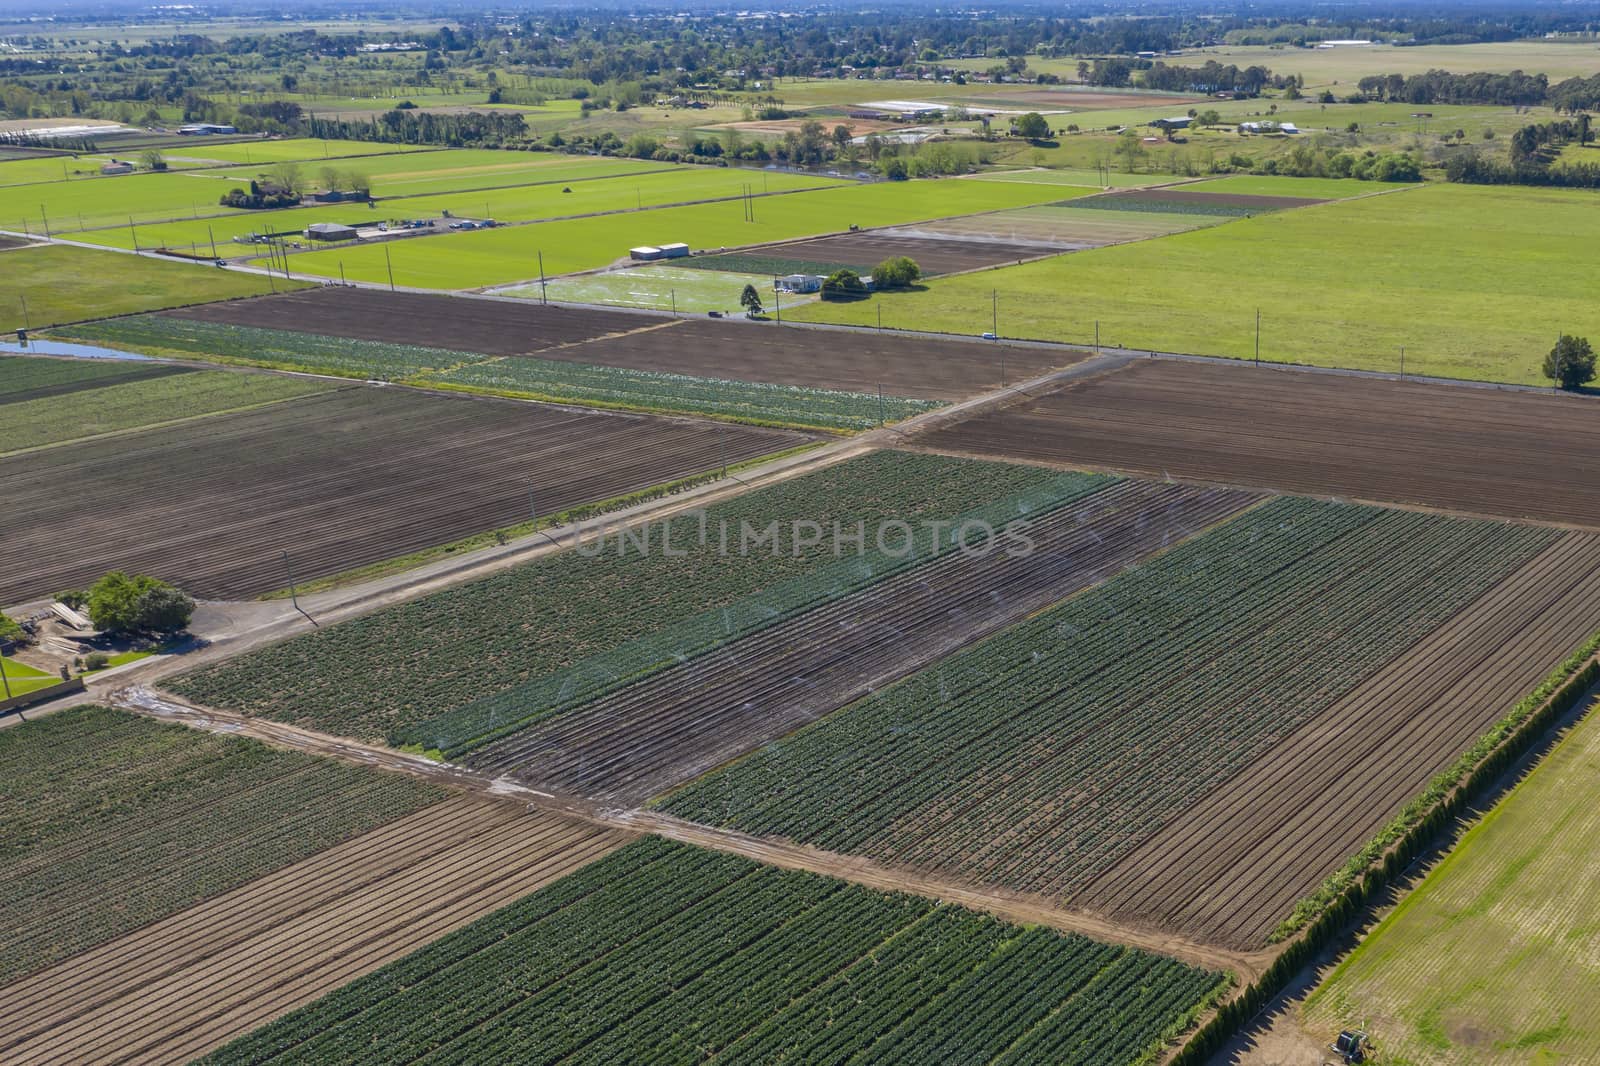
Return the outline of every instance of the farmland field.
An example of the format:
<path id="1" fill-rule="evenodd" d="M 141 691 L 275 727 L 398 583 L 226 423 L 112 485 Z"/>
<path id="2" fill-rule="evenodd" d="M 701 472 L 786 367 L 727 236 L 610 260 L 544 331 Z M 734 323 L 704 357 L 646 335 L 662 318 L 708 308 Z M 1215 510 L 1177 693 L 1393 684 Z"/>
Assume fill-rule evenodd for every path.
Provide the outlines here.
<path id="1" fill-rule="evenodd" d="M 795 319 L 873 325 L 881 301 L 886 324 L 967 333 L 988 327 L 994 289 L 1002 304 L 1028 310 L 1000 321 L 1003 335 L 1084 342 L 1099 320 L 1103 340 L 1110 345 L 1245 358 L 1253 356 L 1258 306 L 1262 360 L 1395 371 L 1403 345 L 1409 372 L 1515 383 L 1540 383 L 1539 365 L 1554 336 L 1545 323 L 1579 335 L 1600 334 L 1600 313 L 1589 298 L 1589 250 L 1600 231 L 1594 192 L 1439 184 L 1377 196 L 1240 220 L 1154 242 L 1099 250 L 966 278 L 935 280 L 922 292 L 887 294 L 850 305 L 814 305 L 796 310 Z"/>
<path id="2" fill-rule="evenodd" d="M 203 371 L 140 378 L 136 380 L 104 379 L 102 387 L 5 404 L 6 430 L 0 438 L 0 454 L 156 424 L 226 413 L 328 390 L 328 383 L 275 375 Z"/>
<path id="3" fill-rule="evenodd" d="M 1182 188 L 1194 192 L 1240 194 L 1244 195 L 1334 200 L 1397 190 L 1398 186 L 1351 179 L 1302 178 L 1280 176 L 1232 175 L 1187 184 Z"/>
<path id="4" fill-rule="evenodd" d="M 379 739 L 478 700 L 567 670 L 586 659 L 653 635 L 675 646 L 680 624 L 775 588 L 807 592 L 802 579 L 839 563 L 823 543 L 795 553 L 719 553 L 715 538 L 699 543 L 699 520 L 692 514 L 672 520 L 670 542 L 686 556 L 608 550 L 593 559 L 569 551 L 241 657 L 171 680 L 166 687 L 202 703 L 362 738 Z M 730 528 L 737 539 L 743 521 L 757 528 L 809 519 L 827 528 L 896 519 L 914 523 L 931 518 L 946 519 L 987 506 L 1019 507 L 1038 497 L 1060 498 L 1093 483 L 1080 477 L 1014 465 L 972 462 L 894 452 L 874 452 L 707 508 L 707 529 Z M 820 582 L 799 605 L 849 591 L 835 582 Z M 430 669 L 422 675 L 405 669 L 425 649 Z M 504 625 L 505 618 L 538 618 L 539 624 Z"/>
<path id="5" fill-rule="evenodd" d="M 269 293 L 274 285 L 264 277 L 232 273 L 209 266 L 162 261 L 110 252 L 56 245 L 14 250 L 0 256 L 0 331 L 10 332 L 26 323 L 37 329 L 49 325 Z M 301 283 L 277 282 L 277 287 L 301 288 Z M 20 300 L 26 299 L 26 320 Z"/>
<path id="6" fill-rule="evenodd" d="M 1313 205 L 1322 201 L 1309 196 L 1247 194 L 1231 190 L 1195 188 L 1131 189 L 1069 201 L 1067 205 L 1082 210 L 1088 209 L 1181 214 L 1213 215 L 1223 217 L 1246 217 L 1259 213 Z"/>
<path id="7" fill-rule="evenodd" d="M 443 790 L 408 778 L 268 748 L 253 741 L 212 735 L 87 705 L 0 731 L 0 764 L 7 787 L 0 808 L 6 832 L 0 840 L 0 865 L 9 888 L 0 904 L 0 984 L 5 984 L 333 846 L 444 797 Z"/>
<path id="8" fill-rule="evenodd" d="M 1115 243 L 1153 238 L 1228 221 L 1224 216 L 1134 210 L 1110 211 L 1089 209 L 1068 205 L 1045 205 L 893 228 L 882 232 L 924 238 L 993 240 L 1036 249 L 1035 255 L 1051 251 L 1074 251 Z M 910 329 L 903 320 L 894 325 Z M 890 303 L 890 313 L 897 309 Z"/>
<path id="9" fill-rule="evenodd" d="M 1594 915 L 1600 910 L 1600 889 L 1593 842 L 1600 831 L 1600 807 L 1594 803 L 1593 784 L 1600 765 L 1600 721 L 1592 712 L 1509 794 L 1487 813 L 1309 997 L 1303 1009 L 1304 1023 L 1331 1031 L 1365 1021 L 1386 1062 L 1410 1064 L 1504 1064 L 1595 1060 L 1600 1054 L 1600 1033 L 1592 1008 L 1600 993 L 1592 957 Z"/>
<path id="10" fill-rule="evenodd" d="M 1037 246 L 992 240 L 963 240 L 938 237 L 919 238 L 883 231 L 839 235 L 755 248 L 725 256 L 698 257 L 690 264 L 700 269 L 721 269 L 724 261 L 736 269 L 745 269 L 744 263 L 767 267 L 766 274 L 781 274 L 807 272 L 827 274 L 841 266 L 851 267 L 865 276 L 876 264 L 893 256 L 907 256 L 917 261 L 925 277 L 1010 263 L 1044 254 Z"/>
<path id="11" fill-rule="evenodd" d="M 939 406 L 935 401 L 778 384 L 760 383 L 524 357 L 509 359 L 456 351 L 156 316 L 77 326 L 71 336 L 152 350 L 191 352 L 203 358 L 364 378 L 398 381 L 418 386 L 470 390 L 596 407 L 701 415 L 760 424 L 847 431 L 871 428 L 887 421 L 897 421 Z M 282 386 L 311 392 L 314 382 Z"/>
<path id="12" fill-rule="evenodd" d="M 745 284 L 754 285 L 766 306 L 772 304 L 772 276 L 767 274 L 718 273 L 674 266 L 641 266 L 589 274 L 571 275 L 550 280 L 543 287 L 537 282 L 497 291 L 497 295 L 511 295 L 539 301 L 542 291 L 551 299 L 559 302 L 613 305 L 662 312 L 703 313 L 715 309 L 730 314 L 742 313 L 739 299 Z"/>
<path id="13" fill-rule="evenodd" d="M 15 1066 L 66 1062 L 186 1061 L 460 928 L 618 848 L 630 838 L 480 798 L 455 797 L 420 809 L 83 952 L 3 988 L 16 1013 L 0 1035 L 0 1056 Z"/>
<path id="14" fill-rule="evenodd" d="M 1143 360 L 1015 408 L 940 430 L 920 439 L 936 449 L 1202 480 L 1600 528 L 1600 488 L 1570 476 L 1565 461 L 1584 469 L 1600 461 L 1593 399 L 1322 375 L 1278 369 Z M 1550 463 L 1552 453 L 1566 455 L 1563 465 Z"/>
<path id="15" fill-rule="evenodd" d="M 450 753 L 480 744 L 465 761 L 495 774 L 510 772 L 540 788 L 559 788 L 612 804 L 633 805 L 771 741 L 938 658 L 1050 605 L 1258 501 L 1252 494 L 1123 481 L 1030 514 L 1028 555 L 944 553 L 917 566 L 662 671 L 654 676 L 575 707 L 551 698 L 550 685 L 530 686 L 480 702 L 527 716 L 495 727 L 487 746 L 477 737 L 462 745 L 460 726 L 448 719 L 471 716 L 473 705 L 419 730 L 422 742 Z M 450 740 L 432 731 L 448 725 L 457 727 Z"/>
<path id="16" fill-rule="evenodd" d="M 1095 170 L 1080 170 L 1068 168 L 1032 168 L 1026 169 L 987 171 L 975 176 L 978 180 L 1088 186 L 1095 188 L 1104 187 L 1108 182 L 1111 187 L 1135 187 L 1165 183 L 1171 176 L 1148 174 L 1132 174 L 1115 171 L 1105 173 Z"/>
<path id="17" fill-rule="evenodd" d="M 1242 771 L 1548 548 L 1560 535 L 1551 531 L 1282 497 L 941 662 L 668 796 L 664 807 L 683 817 L 1059 899 L 1074 900 L 1105 871 L 1228 778 Z"/>
<path id="18" fill-rule="evenodd" d="M 436 295 L 335 288 L 184 310 L 162 318 L 298 331 L 405 345 L 423 345 L 489 355 L 521 355 L 637 370 L 848 391 L 951 401 L 1078 361 L 1083 353 L 1059 349 L 1005 346 L 978 340 L 912 338 L 890 332 L 841 334 L 827 331 L 781 328 L 772 323 L 694 321 L 619 310 L 542 306 L 519 300 L 472 300 Z M 169 342 L 196 354 L 206 350 L 201 341 L 182 347 L 173 328 L 152 320 L 131 321 L 75 328 L 72 335 L 138 344 L 141 334 L 154 346 Z M 361 363 L 360 345 L 351 345 L 349 358 Z"/>
<path id="19" fill-rule="evenodd" d="M 63 445 L 0 461 L 0 489 L 9 505 L 0 515 L 0 532 L 17 564 L 0 581 L 0 601 L 12 602 L 90 581 L 117 566 L 166 577 L 204 598 L 237 598 L 285 587 L 288 575 L 281 552 L 289 550 L 294 576 L 302 582 L 528 520 L 531 491 L 542 516 L 615 497 L 803 443 L 807 438 L 789 432 L 573 410 L 502 400 L 353 386 L 257 409 L 125 436 L 112 451 L 91 442 Z M 195 470 L 185 457 L 204 456 Z"/>
<path id="20" fill-rule="evenodd" d="M 181 310 L 166 317 L 221 324 L 287 330 L 397 344 L 426 346 L 493 355 L 527 354 L 665 323 L 666 318 L 594 309 L 541 308 L 514 301 L 464 300 L 441 295 L 387 292 L 367 289 L 317 288 L 274 297 Z"/>
<path id="21" fill-rule="evenodd" d="M 182 371 L 178 368 L 142 365 L 131 361 L 68 359 L 7 355 L 0 355 L 0 403 L 11 404 L 51 396 L 154 376 L 161 376 Z"/>
<path id="22" fill-rule="evenodd" d="M 1061 200 L 1064 187 L 941 179 L 852 186 L 754 200 L 755 221 L 746 221 L 744 201 L 656 209 L 442 236 L 418 242 L 403 242 L 390 248 L 397 285 L 441 289 L 468 289 L 524 281 L 539 276 L 538 257 L 542 250 L 547 276 L 601 267 L 626 256 L 629 247 L 688 241 L 697 250 L 753 245 L 844 230 L 851 224 L 880 226 Z M 297 274 L 338 277 L 341 261 L 348 279 L 379 282 L 388 278 L 383 248 L 360 247 L 296 255 L 291 266 Z"/>
<path id="23" fill-rule="evenodd" d="M 876 1061 L 959 1061 L 1109 1065 L 1136 1062 L 1220 986 L 1223 977 L 1155 956 L 1041 929 L 1025 930 L 973 912 L 660 841 L 644 841 L 628 847 L 217 1052 L 203 1062 L 392 1062 L 428 1054 L 438 1061 L 691 1063 L 714 1055 L 734 1061 L 815 1061 L 867 1056 Z"/>

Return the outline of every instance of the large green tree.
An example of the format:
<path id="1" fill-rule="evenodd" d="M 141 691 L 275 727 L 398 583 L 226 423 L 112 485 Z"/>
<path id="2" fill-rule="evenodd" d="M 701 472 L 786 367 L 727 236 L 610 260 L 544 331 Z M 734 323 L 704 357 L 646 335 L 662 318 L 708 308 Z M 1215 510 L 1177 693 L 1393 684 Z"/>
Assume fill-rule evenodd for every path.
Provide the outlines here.
<path id="1" fill-rule="evenodd" d="M 1018 135 L 1032 141 L 1044 140 L 1050 137 L 1051 131 L 1047 120 L 1037 112 L 1031 112 L 1022 115 L 1016 121 L 1015 128 Z"/>
<path id="2" fill-rule="evenodd" d="M 910 285 L 921 278 L 922 274 L 920 267 L 915 261 L 905 256 L 894 256 L 881 261 L 870 273 L 876 289 L 902 288 Z"/>
<path id="3" fill-rule="evenodd" d="M 1543 375 L 1563 389 L 1576 390 L 1595 378 L 1595 356 L 1588 339 L 1562 334 L 1557 343 L 1544 360 Z"/>
<path id="4" fill-rule="evenodd" d="M 143 633 L 160 634 L 176 632 L 187 626 L 194 608 L 193 600 L 176 587 L 153 577 L 111 571 L 89 588 L 87 606 L 90 619 L 98 629 L 112 633 Z"/>

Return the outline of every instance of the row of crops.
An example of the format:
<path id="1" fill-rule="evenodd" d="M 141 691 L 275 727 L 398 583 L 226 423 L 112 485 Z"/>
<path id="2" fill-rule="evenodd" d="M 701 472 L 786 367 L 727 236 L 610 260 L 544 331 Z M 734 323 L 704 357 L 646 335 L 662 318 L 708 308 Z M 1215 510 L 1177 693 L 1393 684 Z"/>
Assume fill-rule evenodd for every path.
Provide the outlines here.
<path id="1" fill-rule="evenodd" d="M 452 758 L 484 746 L 501 737 L 576 708 L 669 666 L 679 665 L 714 648 L 739 640 L 956 551 L 957 529 L 1000 529 L 1019 516 L 1038 518 L 1109 485 L 1115 478 L 1068 472 L 998 500 L 988 501 L 953 518 L 943 529 L 913 528 L 908 539 L 880 546 L 873 537 L 859 554 L 827 555 L 819 567 L 740 599 L 676 620 L 671 626 L 588 656 L 569 667 L 391 733 L 390 743 L 440 750 Z M 698 519 L 678 519 L 678 543 L 696 544 Z M 720 526 L 707 523 L 707 536 L 720 538 Z"/>
<path id="2" fill-rule="evenodd" d="M 428 386 L 439 385 L 552 401 L 698 415 L 766 424 L 851 431 L 895 421 L 941 406 L 941 402 L 809 387 L 733 380 L 524 357 L 506 359 L 444 349 L 174 318 L 154 314 L 78 325 L 61 332 L 76 339 L 259 366 Z"/>
<path id="3" fill-rule="evenodd" d="M 1187 215 L 1230 218 L 1251 216 L 1274 208 L 1236 202 L 1219 196 L 1214 201 L 1202 201 L 1191 198 L 1162 199 L 1153 194 L 1140 193 L 1133 195 L 1104 195 L 1064 201 L 1051 206 L 1066 207 L 1074 209 Z"/>
<path id="4" fill-rule="evenodd" d="M 327 391 L 332 387 L 327 381 L 276 375 L 204 371 L 154 377 L 112 377 L 98 380 L 102 387 L 78 389 L 6 404 L 4 432 L 0 432 L 0 452 L 20 450 L 101 434 L 227 412 Z"/>
<path id="5" fill-rule="evenodd" d="M 836 561 L 831 541 L 782 553 L 725 551 L 715 536 L 700 542 L 701 519 L 689 514 L 670 524 L 673 555 L 660 550 L 662 529 L 656 526 L 653 552 L 619 551 L 614 541 L 596 557 L 568 551 L 228 660 L 167 682 L 168 687 L 199 702 L 374 741 L 478 699 L 566 670 L 588 658 L 827 567 Z M 760 527 L 809 521 L 827 530 L 896 519 L 913 525 L 961 514 L 993 501 L 1012 501 L 1020 509 L 1037 493 L 1065 496 L 1099 480 L 1032 467 L 890 451 L 877 451 L 716 504 L 705 512 L 706 529 Z"/>
<path id="6" fill-rule="evenodd" d="M 1024 890 L 1070 896 L 1162 825 L 1473 601 L 1555 539 L 1550 531 L 1284 497 L 1262 506 L 1082 595 L 853 705 L 667 798 L 665 807 L 684 817 L 901 863 L 925 865 Z"/>
<path id="7" fill-rule="evenodd" d="M 976 913 L 914 897 L 884 894 L 809 873 L 786 871 L 657 839 L 638 842 L 248 1035 L 201 1061 L 209 1063 L 384 1063 L 393 1062 L 644 1063 L 848 1061 L 854 1054 L 878 1061 L 1088 1064 L 1106 1066 L 1137 1061 L 1220 987 L 1225 978 L 1161 957 L 1042 929 L 1024 930 Z"/>
<path id="8" fill-rule="evenodd" d="M 73 360 L 0 355 L 0 402 L 8 402 L 8 397 L 38 389 L 58 389 L 75 384 L 110 380 L 140 373 L 146 369 L 136 362 Z"/>
<path id="9" fill-rule="evenodd" d="M 704 270 L 777 276 L 804 274 L 827 276 L 838 270 L 847 268 L 863 273 L 869 272 L 875 264 L 866 263 L 814 260 L 750 252 L 735 252 L 689 258 L 673 262 L 676 266 Z"/>
<path id="10" fill-rule="evenodd" d="M 0 985 L 280 868 L 443 797 L 442 790 L 400 775 L 383 773 L 144 719 L 103 707 L 85 706 L 0 731 L 0 881 L 7 885 L 0 902 Z"/>

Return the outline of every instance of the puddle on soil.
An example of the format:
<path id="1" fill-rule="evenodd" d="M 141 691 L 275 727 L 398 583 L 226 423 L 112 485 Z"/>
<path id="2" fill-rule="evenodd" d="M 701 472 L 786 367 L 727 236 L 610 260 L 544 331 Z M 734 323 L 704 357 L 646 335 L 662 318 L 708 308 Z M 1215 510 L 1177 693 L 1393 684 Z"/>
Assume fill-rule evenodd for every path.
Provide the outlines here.
<path id="1" fill-rule="evenodd" d="M 0 341 L 0 353 L 22 355 L 46 355 L 138 361 L 150 361 L 149 357 L 125 351 L 88 345 L 48 340 L 31 339 L 25 342 Z"/>

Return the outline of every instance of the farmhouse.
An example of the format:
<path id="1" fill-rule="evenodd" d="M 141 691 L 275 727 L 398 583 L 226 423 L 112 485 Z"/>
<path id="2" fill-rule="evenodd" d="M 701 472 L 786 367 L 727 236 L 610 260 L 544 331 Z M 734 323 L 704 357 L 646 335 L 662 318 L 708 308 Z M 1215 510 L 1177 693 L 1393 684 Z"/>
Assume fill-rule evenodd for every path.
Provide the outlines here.
<path id="1" fill-rule="evenodd" d="M 305 228 L 304 235 L 307 239 L 326 241 L 351 240 L 356 239 L 358 235 L 355 228 L 341 223 L 323 222 L 311 224 Z"/>
<path id="2" fill-rule="evenodd" d="M 1173 117 L 1153 120 L 1148 124 L 1152 127 L 1171 130 L 1184 129 L 1188 128 L 1193 120 L 1188 116 L 1177 116 Z"/>
<path id="3" fill-rule="evenodd" d="M 690 253 L 689 245 L 683 243 L 671 243 L 660 246 L 661 258 L 668 259 L 688 257 Z"/>
<path id="4" fill-rule="evenodd" d="M 629 250 L 629 258 L 638 261 L 651 261 L 665 258 L 661 249 L 654 246 L 637 246 Z"/>
<path id="5" fill-rule="evenodd" d="M 783 291 L 794 293 L 812 293 L 820 291 L 824 279 L 821 275 L 801 274 L 792 274 L 784 276 L 780 281 L 779 286 Z"/>
<path id="6" fill-rule="evenodd" d="M 177 132 L 181 135 L 229 135 L 238 133 L 237 127 L 231 125 L 203 123 L 180 126 Z"/>
<path id="7" fill-rule="evenodd" d="M 134 164 L 127 161 L 112 160 L 100 166 L 101 175 L 115 175 L 132 173 L 135 169 Z"/>

